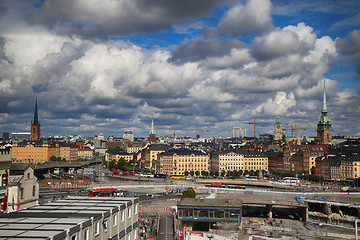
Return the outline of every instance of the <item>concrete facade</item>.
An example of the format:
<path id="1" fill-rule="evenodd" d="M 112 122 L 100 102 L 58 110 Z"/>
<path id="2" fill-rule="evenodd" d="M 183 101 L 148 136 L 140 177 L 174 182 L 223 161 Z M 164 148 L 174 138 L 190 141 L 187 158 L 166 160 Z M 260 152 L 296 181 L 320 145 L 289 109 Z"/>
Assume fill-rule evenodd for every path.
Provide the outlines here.
<path id="1" fill-rule="evenodd" d="M 0 216 L 0 235 L 6 239 L 20 238 L 23 239 L 50 239 L 67 240 L 71 239 L 91 240 L 115 239 L 126 240 L 133 240 L 138 239 L 137 231 L 138 223 L 138 198 L 123 198 L 115 197 L 111 198 L 77 197 L 68 197 L 68 198 L 51 202 L 14 213 Z"/>

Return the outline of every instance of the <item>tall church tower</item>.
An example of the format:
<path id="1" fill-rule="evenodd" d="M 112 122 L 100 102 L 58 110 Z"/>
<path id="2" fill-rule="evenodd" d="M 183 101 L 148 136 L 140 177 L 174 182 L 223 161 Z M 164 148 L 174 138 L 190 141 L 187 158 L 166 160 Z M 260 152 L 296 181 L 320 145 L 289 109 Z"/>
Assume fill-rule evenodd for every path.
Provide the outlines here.
<path id="1" fill-rule="evenodd" d="M 276 120 L 275 129 L 275 140 L 281 140 L 282 138 L 282 126 L 280 120 L 280 116 L 277 116 Z"/>
<path id="2" fill-rule="evenodd" d="M 34 119 L 31 123 L 31 133 L 30 140 L 33 141 L 39 141 L 40 139 L 40 123 L 38 119 L 37 99 L 36 98 L 35 105 Z"/>
<path id="3" fill-rule="evenodd" d="M 321 115 L 319 118 L 319 120 L 317 126 L 317 142 L 320 143 L 329 144 L 332 140 L 332 132 L 331 121 L 327 115 L 326 95 L 325 83 L 325 79 L 324 81 L 323 98 L 323 104 L 322 108 Z"/>
<path id="4" fill-rule="evenodd" d="M 150 130 L 149 137 L 149 141 L 152 142 L 156 142 L 156 133 L 154 129 L 154 123 L 152 119 L 151 129 Z"/>

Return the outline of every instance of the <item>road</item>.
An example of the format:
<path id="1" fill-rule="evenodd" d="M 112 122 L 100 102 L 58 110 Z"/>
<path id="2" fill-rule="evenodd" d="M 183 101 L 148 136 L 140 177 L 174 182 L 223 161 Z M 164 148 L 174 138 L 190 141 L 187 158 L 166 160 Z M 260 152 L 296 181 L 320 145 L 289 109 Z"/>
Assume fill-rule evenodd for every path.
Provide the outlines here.
<path id="1" fill-rule="evenodd" d="M 173 236 L 174 231 L 173 226 L 174 221 L 172 216 L 171 215 L 167 213 L 164 213 L 160 215 L 160 222 L 159 226 L 158 239 L 161 240 L 173 240 L 174 238 L 174 234 Z"/>

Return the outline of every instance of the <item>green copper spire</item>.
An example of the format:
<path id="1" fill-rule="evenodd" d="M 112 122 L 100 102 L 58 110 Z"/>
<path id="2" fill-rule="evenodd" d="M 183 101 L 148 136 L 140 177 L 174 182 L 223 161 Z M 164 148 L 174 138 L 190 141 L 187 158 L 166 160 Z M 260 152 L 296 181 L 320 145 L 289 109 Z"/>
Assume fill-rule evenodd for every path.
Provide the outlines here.
<path id="1" fill-rule="evenodd" d="M 323 99 L 323 104 L 322 108 L 321 115 L 319 118 L 318 125 L 317 129 L 320 130 L 331 130 L 331 121 L 327 115 L 327 111 L 326 96 L 325 79 L 324 82 Z"/>
<path id="2" fill-rule="evenodd" d="M 322 112 L 327 112 L 326 97 L 326 92 L 325 79 L 324 81 L 323 96 L 323 103 Z"/>
<path id="3" fill-rule="evenodd" d="M 280 120 L 280 116 L 278 115 L 276 119 L 276 125 L 274 126 L 278 126 L 281 127 L 282 126 Z"/>
<path id="4" fill-rule="evenodd" d="M 150 134 L 156 134 L 155 130 L 154 129 L 154 123 L 152 119 L 151 129 L 150 130 Z"/>

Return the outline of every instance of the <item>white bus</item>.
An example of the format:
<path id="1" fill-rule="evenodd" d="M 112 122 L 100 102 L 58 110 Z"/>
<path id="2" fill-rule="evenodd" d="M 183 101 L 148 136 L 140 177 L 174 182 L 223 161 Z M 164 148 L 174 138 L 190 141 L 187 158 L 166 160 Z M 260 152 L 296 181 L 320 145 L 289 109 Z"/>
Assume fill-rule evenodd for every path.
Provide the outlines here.
<path id="1" fill-rule="evenodd" d="M 284 182 L 291 185 L 295 185 L 301 182 L 300 181 L 298 178 L 292 177 L 285 177 L 284 180 Z"/>

